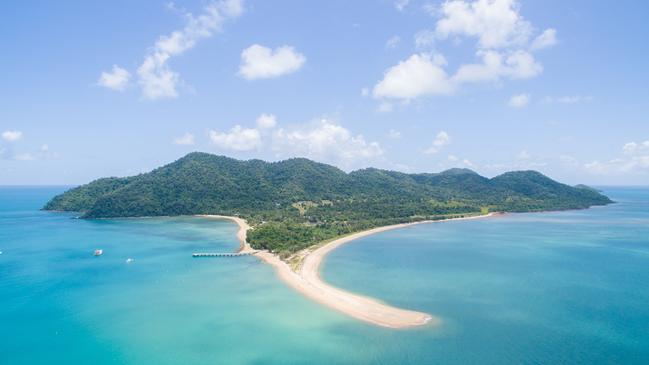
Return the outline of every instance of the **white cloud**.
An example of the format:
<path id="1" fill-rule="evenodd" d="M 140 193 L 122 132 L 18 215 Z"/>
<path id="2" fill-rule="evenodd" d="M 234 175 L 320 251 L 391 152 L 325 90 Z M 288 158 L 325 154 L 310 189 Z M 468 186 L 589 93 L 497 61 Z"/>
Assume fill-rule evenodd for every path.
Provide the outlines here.
<path id="1" fill-rule="evenodd" d="M 635 142 L 629 142 L 625 144 L 622 149 L 625 154 L 633 154 L 638 148 L 638 144 Z"/>
<path id="2" fill-rule="evenodd" d="M 556 33 L 556 29 L 549 28 L 535 38 L 530 47 L 533 50 L 538 50 L 551 47 L 557 44 Z"/>
<path id="3" fill-rule="evenodd" d="M 275 127 L 277 123 L 277 121 L 275 115 L 271 114 L 266 114 L 264 113 L 259 116 L 256 121 L 257 127 L 260 129 L 270 129 Z"/>
<path id="4" fill-rule="evenodd" d="M 418 48 L 424 48 L 430 46 L 434 44 L 435 38 L 435 32 L 432 31 L 427 29 L 425 29 L 417 32 L 414 36 L 415 46 Z"/>
<path id="5" fill-rule="evenodd" d="M 486 49 L 502 48 L 527 44 L 533 30 L 533 26 L 519 14 L 519 3 L 515 0 L 479 0 L 472 2 L 460 0 L 451 0 L 444 3 L 440 8 L 441 17 L 436 26 L 436 33 L 438 37 L 445 39 L 452 35 L 477 37 L 479 48 Z"/>
<path id="6" fill-rule="evenodd" d="M 408 4 L 409 4 L 410 0 L 395 0 L 394 3 L 395 8 L 399 11 L 403 11 Z"/>
<path id="7" fill-rule="evenodd" d="M 446 71 L 447 64 L 442 55 L 435 55 L 444 62 L 433 62 L 428 54 L 416 54 L 385 71 L 383 79 L 374 86 L 374 96 L 378 98 L 394 98 L 407 100 L 428 95 L 449 95 L 466 83 L 485 82 L 498 82 L 502 79 L 526 79 L 538 76 L 543 71 L 543 67 L 535 58 L 532 51 L 548 47 L 556 43 L 556 30 L 550 27 L 530 42 L 535 28 L 520 14 L 520 6 L 518 0 L 477 0 L 472 2 L 463 0 L 447 0 L 439 8 L 427 4 L 424 9 L 438 18 L 434 31 L 424 30 L 415 34 L 415 45 L 420 48 L 432 45 L 436 39 L 451 39 L 458 40 L 462 37 L 477 38 L 476 55 L 482 62 L 461 63 L 454 73 Z"/>
<path id="8" fill-rule="evenodd" d="M 388 113 L 392 111 L 393 109 L 393 104 L 388 102 L 382 102 L 377 109 L 377 112 L 382 113 Z"/>
<path id="9" fill-rule="evenodd" d="M 237 124 L 227 132 L 209 131 L 209 136 L 214 145 L 221 149 L 242 152 L 256 150 L 265 154 L 274 153 L 277 158 L 296 157 L 306 157 L 343 166 L 351 166 L 360 161 L 379 157 L 384 153 L 378 142 L 366 141 L 363 135 L 355 135 L 345 127 L 327 118 L 287 127 L 279 127 L 275 116 L 271 114 L 262 114 L 257 120 L 257 128 L 245 128 Z"/>
<path id="10" fill-rule="evenodd" d="M 14 142 L 19 140 L 23 137 L 23 133 L 21 131 L 11 130 L 7 130 L 2 133 L 2 138 L 7 141 L 10 142 Z"/>
<path id="11" fill-rule="evenodd" d="M 209 131 L 209 136 L 214 145 L 221 149 L 237 151 L 248 151 L 258 149 L 261 145 L 262 141 L 260 132 L 256 129 L 244 128 L 239 125 L 235 125 L 229 132 L 220 132 L 212 130 Z"/>
<path id="12" fill-rule="evenodd" d="M 528 94 L 516 94 L 518 95 L 514 95 L 509 99 L 508 104 L 508 106 L 515 108 L 522 108 L 529 104 L 530 99 L 530 95 Z"/>
<path id="13" fill-rule="evenodd" d="M 533 55 L 525 51 L 520 50 L 505 55 L 496 51 L 479 51 L 477 55 L 482 56 L 483 62 L 478 64 L 470 64 L 462 65 L 453 77 L 454 81 L 460 83 L 474 82 L 497 81 L 502 77 L 507 77 L 513 79 L 522 79 L 534 77 L 541 73 L 543 69 L 541 65 L 535 61 Z"/>
<path id="14" fill-rule="evenodd" d="M 424 152 L 426 154 L 435 154 L 437 153 L 443 148 L 451 143 L 451 139 L 447 132 L 443 131 L 440 131 L 436 136 L 432 144 L 429 148 L 425 149 Z"/>
<path id="15" fill-rule="evenodd" d="M 507 76 L 513 79 L 523 79 L 535 77 L 541 73 L 543 69 L 542 65 L 535 60 L 531 53 L 519 50 L 508 55 L 505 62 L 505 67 L 503 70 L 503 75 Z"/>
<path id="16" fill-rule="evenodd" d="M 104 87 L 114 90 L 121 91 L 125 90 L 125 89 L 129 83 L 131 75 L 128 71 L 114 64 L 112 70 L 109 72 L 102 72 L 97 82 L 98 85 Z"/>
<path id="17" fill-rule="evenodd" d="M 301 156 L 348 166 L 359 160 L 377 157 L 383 154 L 383 150 L 377 142 L 369 142 L 360 134 L 355 136 L 347 129 L 327 119 L 323 119 L 313 125 L 292 130 L 281 128 L 275 132 L 273 149 L 280 155 Z"/>
<path id="18" fill-rule="evenodd" d="M 409 58 L 390 68 L 386 71 L 382 80 L 376 84 L 373 90 L 373 95 L 378 98 L 391 98 L 410 99 L 427 95 L 444 95 L 451 94 L 454 88 L 442 66 L 446 63 L 445 59 L 441 56 L 434 56 L 422 53 L 413 55 Z"/>
<path id="19" fill-rule="evenodd" d="M 629 142 L 623 145 L 621 149 L 624 155 L 623 157 L 619 157 L 604 161 L 595 160 L 588 163 L 584 164 L 584 168 L 587 172 L 598 175 L 613 175 L 640 174 L 645 175 L 649 174 L 649 140 L 642 142 Z"/>
<path id="20" fill-rule="evenodd" d="M 173 140 L 173 143 L 177 145 L 194 145 L 195 143 L 195 137 L 193 134 L 189 133 L 185 133 L 185 134 Z"/>
<path id="21" fill-rule="evenodd" d="M 400 37 L 395 35 L 395 36 L 390 37 L 386 42 L 386 43 L 385 47 L 388 49 L 393 49 L 397 47 L 397 46 L 400 42 Z"/>
<path id="22" fill-rule="evenodd" d="M 41 144 L 40 150 L 41 152 L 46 153 L 49 151 L 49 146 L 47 144 L 43 144 L 42 146 Z"/>
<path id="23" fill-rule="evenodd" d="M 454 75 L 450 77 L 443 68 L 447 63 L 444 57 L 438 54 L 432 56 L 426 53 L 416 54 L 385 71 L 383 79 L 376 84 L 373 90 L 374 97 L 379 98 L 413 99 L 419 97 L 431 95 L 451 95 L 462 83 L 487 82 L 495 82 L 504 77 L 515 79 L 531 78 L 542 72 L 542 67 L 529 52 L 519 50 L 505 54 L 495 51 L 479 51 L 478 53 L 483 59 L 483 63 L 462 65 Z"/>
<path id="24" fill-rule="evenodd" d="M 584 102 L 590 102 L 594 99 L 592 96 L 570 95 L 569 96 L 553 97 L 546 97 L 543 101 L 546 103 L 573 104 Z"/>
<path id="25" fill-rule="evenodd" d="M 265 78 L 273 78 L 298 71 L 306 61 L 306 57 L 289 46 L 283 46 L 273 49 L 257 44 L 255 44 L 242 51 L 241 58 L 242 63 L 239 68 L 239 73 L 244 79 L 251 80 Z"/>
<path id="26" fill-rule="evenodd" d="M 361 89 L 361 96 L 363 96 L 364 97 L 369 95 L 369 89 L 366 87 L 365 87 Z"/>
<path id="27" fill-rule="evenodd" d="M 216 32 L 220 31 L 221 27 L 225 20 L 235 18 L 243 13 L 243 0 L 223 0 L 209 3 L 204 9 L 202 14 L 195 16 L 189 13 L 185 14 L 187 22 L 183 29 L 173 31 L 170 35 L 160 37 L 137 70 L 138 80 L 144 98 L 152 100 L 166 98 L 174 98 L 178 96 L 177 86 L 180 82 L 180 76 L 169 67 L 168 62 L 172 57 L 180 55 L 192 48 L 202 39 L 211 37 Z"/>
<path id="28" fill-rule="evenodd" d="M 393 139 L 397 139 L 401 138 L 401 132 L 398 131 L 393 129 L 390 129 L 387 134 L 388 138 Z"/>
<path id="29" fill-rule="evenodd" d="M 645 140 L 647 141 L 635 143 L 637 142 L 630 142 L 623 145 L 622 149 L 625 154 L 630 155 L 634 155 L 640 153 L 645 153 L 649 154 L 649 140 Z"/>

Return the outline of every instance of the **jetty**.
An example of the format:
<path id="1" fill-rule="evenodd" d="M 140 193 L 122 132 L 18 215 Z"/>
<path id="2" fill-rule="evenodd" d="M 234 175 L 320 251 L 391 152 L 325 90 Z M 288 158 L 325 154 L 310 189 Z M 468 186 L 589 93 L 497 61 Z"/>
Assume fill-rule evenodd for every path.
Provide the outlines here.
<path id="1" fill-rule="evenodd" d="M 201 253 L 193 253 L 192 256 L 197 258 L 200 257 L 237 257 L 253 255 L 257 253 L 259 251 L 246 251 L 242 252 L 227 252 L 223 253 L 219 252 L 215 252 L 209 253 L 211 252 Z"/>

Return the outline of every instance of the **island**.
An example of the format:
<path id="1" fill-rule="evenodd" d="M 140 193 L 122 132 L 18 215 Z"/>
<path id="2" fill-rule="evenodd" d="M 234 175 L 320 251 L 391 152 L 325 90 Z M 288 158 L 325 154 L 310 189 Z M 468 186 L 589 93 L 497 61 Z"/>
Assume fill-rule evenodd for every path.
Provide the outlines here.
<path id="1" fill-rule="evenodd" d="M 455 168 L 438 173 L 408 173 L 368 168 L 347 173 L 333 166 L 301 158 L 295 158 L 277 162 L 254 160 L 243 161 L 223 156 L 195 152 L 150 172 L 135 176 L 102 178 L 75 188 L 55 197 L 44 206 L 45 210 L 79 212 L 81 219 L 105 218 L 198 215 L 222 219 L 230 219 L 239 225 L 240 252 L 251 252 L 276 268 L 281 279 L 310 298 L 355 318 L 386 327 L 400 328 L 439 323 L 440 319 L 429 314 L 392 307 L 375 299 L 347 292 L 323 282 L 319 276 L 319 267 L 324 257 L 333 249 L 354 239 L 374 233 L 409 225 L 457 219 L 473 219 L 491 216 L 495 213 L 580 209 L 613 203 L 608 197 L 585 185 L 571 186 L 560 183 L 536 171 L 513 171 L 491 178 L 484 177 L 471 170 Z"/>

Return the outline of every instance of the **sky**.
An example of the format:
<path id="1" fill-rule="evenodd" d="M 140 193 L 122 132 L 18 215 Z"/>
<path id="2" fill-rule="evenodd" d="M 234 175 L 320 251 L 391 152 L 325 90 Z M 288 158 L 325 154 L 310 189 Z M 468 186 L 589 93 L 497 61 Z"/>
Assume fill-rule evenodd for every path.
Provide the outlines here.
<path id="1" fill-rule="evenodd" d="M 372 167 L 409 172 L 436 172 L 453 167 L 467 167 L 489 177 L 511 170 L 536 170 L 568 184 L 617 185 L 649 185 L 649 22 L 649 1 L 480 0 L 270 1 L 255 0 L 125 1 L 74 1 L 48 2 L 23 0 L 0 2 L 0 41 L 3 45 L 0 65 L 0 185 L 81 184 L 104 176 L 126 176 L 146 172 L 196 150 L 243 159 L 278 160 L 301 156 L 349 170 Z"/>

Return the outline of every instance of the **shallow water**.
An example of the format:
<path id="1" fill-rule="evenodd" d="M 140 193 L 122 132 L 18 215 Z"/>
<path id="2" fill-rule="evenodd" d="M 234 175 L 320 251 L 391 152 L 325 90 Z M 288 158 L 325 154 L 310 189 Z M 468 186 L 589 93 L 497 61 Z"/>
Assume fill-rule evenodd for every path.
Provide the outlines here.
<path id="1" fill-rule="evenodd" d="M 343 288 L 378 298 L 392 304 L 441 316 L 442 326 L 395 331 L 361 323 L 307 300 L 278 281 L 271 268 L 253 257 L 193 259 L 191 252 L 234 250 L 238 245 L 234 223 L 197 218 L 122 219 L 93 221 L 74 219 L 72 214 L 43 212 L 37 208 L 65 188 L 2 187 L 0 195 L 0 364 L 298 364 L 366 363 L 395 364 L 622 363 L 649 364 L 649 285 L 649 189 L 610 188 L 605 190 L 618 204 L 581 211 L 512 215 L 482 220 L 436 223 L 380 233 L 343 246 L 329 255 L 322 271 L 326 280 Z M 95 248 L 103 248 L 104 256 L 92 257 Z"/>

